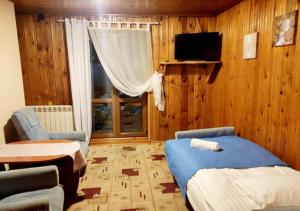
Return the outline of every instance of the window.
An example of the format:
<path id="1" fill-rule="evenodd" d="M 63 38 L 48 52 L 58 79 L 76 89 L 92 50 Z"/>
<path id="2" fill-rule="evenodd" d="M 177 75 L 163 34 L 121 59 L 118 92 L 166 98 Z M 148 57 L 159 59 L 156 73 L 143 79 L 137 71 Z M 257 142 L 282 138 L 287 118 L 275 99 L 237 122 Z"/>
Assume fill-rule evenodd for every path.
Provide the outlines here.
<path id="1" fill-rule="evenodd" d="M 126 137 L 147 136 L 147 94 L 136 97 L 131 97 L 121 92 L 114 88 L 106 74 L 96 54 L 93 44 L 91 42 L 91 56 L 92 78 L 92 138 L 119 137 Z"/>

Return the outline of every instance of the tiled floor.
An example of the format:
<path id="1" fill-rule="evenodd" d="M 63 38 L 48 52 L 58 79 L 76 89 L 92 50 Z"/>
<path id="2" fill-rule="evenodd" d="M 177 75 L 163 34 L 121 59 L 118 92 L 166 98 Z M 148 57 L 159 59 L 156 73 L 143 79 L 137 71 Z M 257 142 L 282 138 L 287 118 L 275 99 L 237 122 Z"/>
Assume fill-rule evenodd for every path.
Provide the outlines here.
<path id="1" fill-rule="evenodd" d="M 78 195 L 84 199 L 70 206 L 68 210 L 103 211 L 135 211 L 162 210 L 166 211 L 187 210 L 185 206 L 184 201 L 178 188 L 174 182 L 167 165 L 164 154 L 163 144 L 156 143 L 154 144 L 127 145 L 97 146 L 91 146 L 88 157 L 88 164 L 86 173 L 80 180 L 78 191 Z"/>

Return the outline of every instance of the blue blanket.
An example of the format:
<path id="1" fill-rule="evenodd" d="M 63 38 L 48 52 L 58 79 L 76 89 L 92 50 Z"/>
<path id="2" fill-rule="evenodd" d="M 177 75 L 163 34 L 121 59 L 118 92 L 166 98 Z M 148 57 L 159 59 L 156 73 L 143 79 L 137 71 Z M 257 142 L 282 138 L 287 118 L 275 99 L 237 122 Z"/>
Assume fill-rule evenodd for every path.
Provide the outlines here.
<path id="1" fill-rule="evenodd" d="M 229 168 L 240 169 L 257 167 L 280 166 L 287 166 L 287 164 L 282 161 L 271 153 L 263 148 L 252 142 L 237 136 L 219 136 L 221 137 L 205 138 L 205 140 L 218 142 L 223 150 L 217 152 L 200 149 L 195 149 L 190 146 L 191 139 L 185 139 L 171 140 L 167 141 L 165 147 L 166 157 L 170 169 L 177 182 L 184 197 L 186 196 L 186 189 L 188 181 L 197 171 L 201 169 L 222 168 Z"/>

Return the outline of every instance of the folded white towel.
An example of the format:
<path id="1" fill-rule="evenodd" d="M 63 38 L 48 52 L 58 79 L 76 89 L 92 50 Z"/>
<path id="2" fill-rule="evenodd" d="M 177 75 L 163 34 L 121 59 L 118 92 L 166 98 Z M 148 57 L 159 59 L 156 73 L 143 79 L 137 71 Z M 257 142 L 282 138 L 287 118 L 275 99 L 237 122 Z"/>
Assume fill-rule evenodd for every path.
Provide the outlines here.
<path id="1" fill-rule="evenodd" d="M 199 139 L 193 138 L 191 141 L 191 147 L 196 148 L 200 148 L 209 150 L 214 151 L 218 151 L 220 149 L 220 145 L 216 142 L 208 141 L 202 140 L 204 139 Z"/>

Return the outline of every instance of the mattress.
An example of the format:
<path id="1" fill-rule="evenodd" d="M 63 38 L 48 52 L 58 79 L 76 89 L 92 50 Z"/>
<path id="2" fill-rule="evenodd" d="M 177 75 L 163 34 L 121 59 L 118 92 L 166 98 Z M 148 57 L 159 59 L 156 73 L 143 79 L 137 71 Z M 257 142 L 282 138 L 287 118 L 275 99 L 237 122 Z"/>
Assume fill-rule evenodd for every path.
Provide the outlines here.
<path id="1" fill-rule="evenodd" d="M 187 195 L 190 203 L 195 211 L 206 211 L 210 210 L 221 211 L 235 211 L 245 210 L 263 209 L 254 201 L 248 197 L 247 193 L 243 192 L 243 191 L 233 184 L 233 181 L 247 177 L 258 176 L 262 176 L 270 174 L 274 175 L 283 174 L 296 174 L 298 172 L 288 167 L 282 167 L 276 166 L 274 167 L 263 167 L 244 169 L 206 169 L 200 170 L 188 181 L 187 188 Z"/>
<path id="2" fill-rule="evenodd" d="M 279 166 L 287 166 L 287 164 L 282 161 L 270 152 L 254 143 L 246 139 L 241 138 L 237 136 L 218 136 L 220 137 L 205 138 L 206 141 L 213 141 L 218 142 L 222 149 L 223 150 L 217 152 L 192 148 L 191 145 L 191 139 L 185 138 L 184 139 L 172 140 L 167 141 L 165 145 L 165 153 L 169 168 L 172 174 L 175 178 L 179 186 L 181 192 L 184 198 L 186 197 L 186 188 L 189 180 L 199 169 L 221 169 L 225 168 L 238 169 L 244 169 L 260 167 Z"/>

